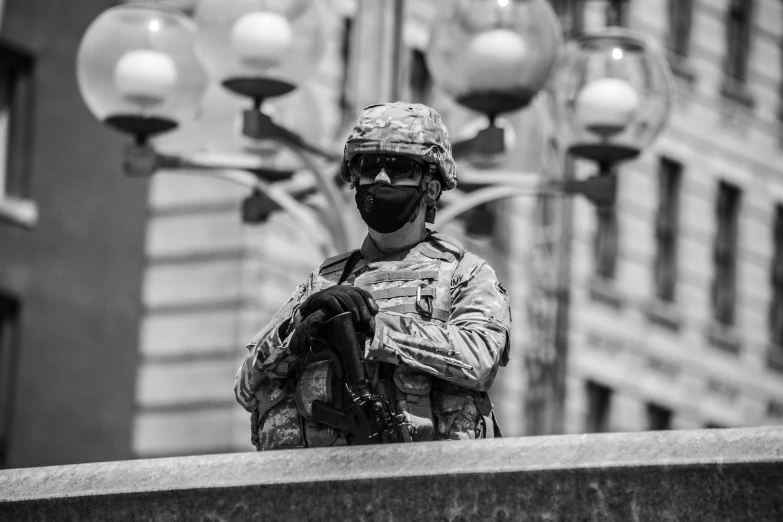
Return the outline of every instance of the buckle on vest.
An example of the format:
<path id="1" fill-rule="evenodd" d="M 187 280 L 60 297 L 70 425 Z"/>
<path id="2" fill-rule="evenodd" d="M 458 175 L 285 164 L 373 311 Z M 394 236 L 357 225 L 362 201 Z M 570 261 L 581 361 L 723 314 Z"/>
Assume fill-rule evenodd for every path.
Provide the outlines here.
<path id="1" fill-rule="evenodd" d="M 426 297 L 422 298 L 421 293 L 421 289 L 425 287 L 425 284 L 421 284 L 417 287 L 416 302 L 416 307 L 417 311 L 428 317 L 432 317 L 433 309 L 432 301 L 427 299 Z"/>

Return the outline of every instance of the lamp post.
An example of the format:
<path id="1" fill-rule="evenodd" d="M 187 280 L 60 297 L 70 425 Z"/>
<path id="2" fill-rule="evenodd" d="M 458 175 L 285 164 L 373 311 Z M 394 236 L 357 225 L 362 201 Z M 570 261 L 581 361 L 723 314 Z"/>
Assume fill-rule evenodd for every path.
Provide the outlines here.
<path id="1" fill-rule="evenodd" d="M 289 213 L 309 236 L 315 240 L 319 228 L 309 209 L 279 189 L 270 190 L 274 182 L 292 176 L 293 170 L 276 170 L 259 158 L 204 159 L 194 156 L 186 157 L 162 153 L 149 142 L 152 138 L 176 129 L 184 119 L 192 119 L 210 78 L 233 94 L 248 99 L 248 108 L 243 113 L 242 134 L 248 138 L 272 140 L 294 152 L 304 168 L 315 174 L 316 184 L 333 210 L 327 214 L 326 233 L 329 238 L 317 242 L 329 255 L 347 249 L 348 226 L 341 211 L 344 201 L 333 180 L 316 162 L 312 155 L 336 162 L 340 156 L 307 141 L 295 132 L 275 122 L 264 110 L 263 101 L 292 92 L 316 70 L 324 49 L 321 3 L 311 0 L 280 2 L 269 0 L 200 0 L 195 7 L 192 20 L 177 10 L 158 4 L 126 4 L 111 8 L 100 15 L 88 28 L 82 40 L 77 57 L 77 75 L 80 89 L 87 106 L 101 122 L 135 138 L 125 151 L 124 169 L 129 175 L 150 175 L 161 169 L 186 171 L 225 178 L 253 189 L 243 208 L 251 208 L 261 195 Z M 260 214 L 249 210 L 244 217 Z"/>

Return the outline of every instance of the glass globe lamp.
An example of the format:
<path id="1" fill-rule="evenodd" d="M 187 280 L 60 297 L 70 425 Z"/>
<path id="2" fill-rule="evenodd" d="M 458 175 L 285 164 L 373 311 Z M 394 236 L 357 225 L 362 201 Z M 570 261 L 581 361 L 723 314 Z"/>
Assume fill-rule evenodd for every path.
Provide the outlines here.
<path id="1" fill-rule="evenodd" d="M 194 17 L 198 26 L 197 51 L 211 76 L 232 92 L 253 98 L 258 104 L 266 98 L 289 93 L 316 71 L 325 47 L 325 41 L 321 3 L 313 0 L 201 0 L 196 6 Z"/>
<path id="2" fill-rule="evenodd" d="M 566 137 L 568 151 L 575 156 L 591 160 L 605 166 L 635 158 L 654 140 L 668 120 L 674 91 L 673 78 L 665 57 L 651 42 L 641 35 L 621 28 L 611 28 L 600 33 L 582 35 L 576 42 L 556 74 L 554 84 L 556 118 Z"/>
<path id="3" fill-rule="evenodd" d="M 492 118 L 496 115 L 525 107 L 544 85 L 553 70 L 558 52 L 562 45 L 562 29 L 552 8 L 547 0 L 455 0 L 448 3 L 447 11 L 432 24 L 427 58 L 434 82 L 463 106 L 488 115 Z"/>
<path id="4" fill-rule="evenodd" d="M 123 132 L 131 134 L 143 142 L 148 137 L 177 128 L 181 119 L 191 117 L 206 87 L 207 77 L 194 51 L 195 25 L 177 10 L 146 4 L 127 4 L 108 9 L 92 22 L 82 38 L 77 55 L 77 79 L 80 91 L 87 106 L 100 121 Z"/>

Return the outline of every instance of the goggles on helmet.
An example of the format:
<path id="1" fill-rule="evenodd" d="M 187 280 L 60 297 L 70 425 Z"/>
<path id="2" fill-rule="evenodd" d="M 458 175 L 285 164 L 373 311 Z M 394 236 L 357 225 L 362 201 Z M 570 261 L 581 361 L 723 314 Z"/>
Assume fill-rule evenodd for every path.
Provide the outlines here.
<path id="1" fill-rule="evenodd" d="M 358 157 L 352 162 L 350 167 L 353 173 L 360 177 L 366 177 L 375 178 L 380 172 L 382 168 L 393 183 L 397 181 L 408 180 L 417 180 L 421 179 L 423 174 L 438 168 L 434 165 L 412 157 L 397 155 L 363 155 Z"/>

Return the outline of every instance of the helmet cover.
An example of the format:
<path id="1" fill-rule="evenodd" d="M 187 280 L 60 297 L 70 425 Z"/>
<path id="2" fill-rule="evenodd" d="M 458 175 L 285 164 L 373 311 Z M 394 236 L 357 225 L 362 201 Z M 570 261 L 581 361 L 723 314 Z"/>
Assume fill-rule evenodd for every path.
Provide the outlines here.
<path id="1" fill-rule="evenodd" d="M 443 185 L 443 190 L 455 188 L 457 184 L 456 164 L 453 158 L 448 132 L 437 111 L 423 104 L 399 102 L 370 105 L 362 111 L 354 128 L 346 142 L 341 170 L 341 180 L 348 182 L 356 182 L 356 177 L 349 169 L 350 162 L 358 155 L 397 154 L 415 157 L 436 165 Z"/>

